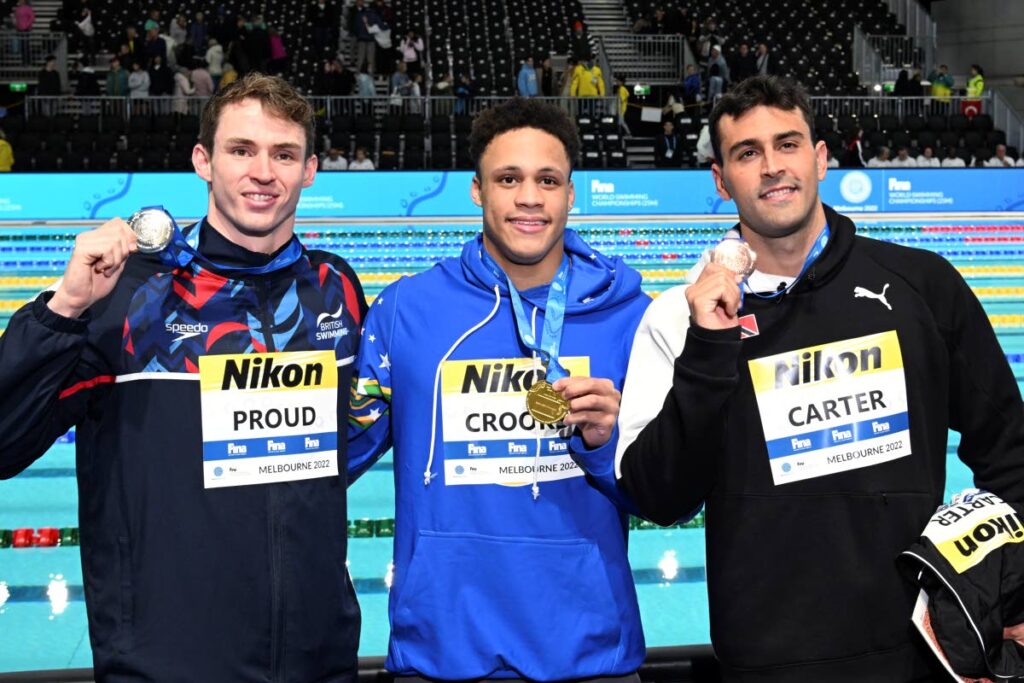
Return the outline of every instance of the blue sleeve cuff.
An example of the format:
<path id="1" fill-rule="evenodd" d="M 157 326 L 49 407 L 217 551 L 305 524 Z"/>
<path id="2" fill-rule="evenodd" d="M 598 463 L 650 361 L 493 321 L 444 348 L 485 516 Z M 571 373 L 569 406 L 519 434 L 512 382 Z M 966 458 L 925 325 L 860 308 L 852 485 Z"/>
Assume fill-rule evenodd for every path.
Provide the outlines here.
<path id="1" fill-rule="evenodd" d="M 569 442 L 570 449 L 577 464 L 588 474 L 595 477 L 606 477 L 614 480 L 616 446 L 618 438 L 618 429 L 616 425 L 610 438 L 605 444 L 593 449 L 588 448 L 578 430 L 574 430 Z"/>

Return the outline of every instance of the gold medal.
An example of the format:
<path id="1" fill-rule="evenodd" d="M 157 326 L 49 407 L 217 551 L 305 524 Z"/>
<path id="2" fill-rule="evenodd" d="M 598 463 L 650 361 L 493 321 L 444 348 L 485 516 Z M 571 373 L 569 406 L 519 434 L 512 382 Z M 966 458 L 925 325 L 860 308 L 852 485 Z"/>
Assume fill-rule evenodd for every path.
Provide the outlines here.
<path id="1" fill-rule="evenodd" d="M 539 422 L 546 424 L 555 424 L 561 421 L 569 412 L 569 403 L 562 395 L 555 391 L 550 383 L 545 380 L 538 380 L 533 383 L 528 392 L 526 402 L 529 413 Z"/>

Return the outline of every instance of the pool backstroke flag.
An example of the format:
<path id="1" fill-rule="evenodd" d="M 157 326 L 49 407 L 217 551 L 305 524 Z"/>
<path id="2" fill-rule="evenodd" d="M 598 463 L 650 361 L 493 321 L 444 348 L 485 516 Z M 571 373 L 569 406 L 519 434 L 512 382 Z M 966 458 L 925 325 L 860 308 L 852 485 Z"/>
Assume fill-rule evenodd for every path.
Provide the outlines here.
<path id="1" fill-rule="evenodd" d="M 758 406 L 774 483 L 778 485 L 883 463 L 910 455 L 910 445 L 905 376 L 899 341 L 895 330 L 877 334 L 808 347 L 748 361 Z"/>

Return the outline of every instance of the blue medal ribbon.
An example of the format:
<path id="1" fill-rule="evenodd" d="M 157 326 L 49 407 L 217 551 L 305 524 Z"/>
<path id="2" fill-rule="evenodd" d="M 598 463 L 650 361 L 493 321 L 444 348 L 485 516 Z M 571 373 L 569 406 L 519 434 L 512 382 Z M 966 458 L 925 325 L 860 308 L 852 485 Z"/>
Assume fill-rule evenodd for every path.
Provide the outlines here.
<path id="1" fill-rule="evenodd" d="M 807 256 L 803 265 L 799 273 L 796 277 L 788 286 L 784 288 L 769 294 L 760 294 L 752 290 L 749 285 L 748 281 L 744 281 L 743 285 L 750 294 L 761 299 L 773 299 L 789 292 L 802 277 L 807 270 L 821 254 L 827 245 L 830 235 L 830 230 L 828 224 L 826 223 Z M 742 300 L 743 291 L 741 288 L 741 304 Z"/>
<path id="2" fill-rule="evenodd" d="M 558 359 L 568 292 L 568 286 L 571 262 L 567 254 L 564 254 L 559 268 L 549 286 L 541 339 L 538 343 L 526 314 L 520 294 L 510 279 L 487 252 L 485 248 L 481 248 L 481 257 L 485 265 L 500 279 L 504 278 L 508 286 L 520 339 L 525 346 L 538 354 L 546 368 L 546 379 L 552 383 L 558 379 L 569 376 L 569 372 L 559 363 Z"/>
<path id="3" fill-rule="evenodd" d="M 302 256 L 302 246 L 294 234 L 286 247 L 268 263 L 261 266 L 239 267 L 216 263 L 203 256 L 198 250 L 201 226 L 205 218 L 187 229 L 187 233 L 180 229 L 173 217 L 161 206 L 150 206 L 143 209 L 157 209 L 165 212 L 171 219 L 173 226 L 171 241 L 158 255 L 162 263 L 171 267 L 185 267 L 195 259 L 222 271 L 234 273 L 259 275 L 275 271 L 293 264 Z"/>

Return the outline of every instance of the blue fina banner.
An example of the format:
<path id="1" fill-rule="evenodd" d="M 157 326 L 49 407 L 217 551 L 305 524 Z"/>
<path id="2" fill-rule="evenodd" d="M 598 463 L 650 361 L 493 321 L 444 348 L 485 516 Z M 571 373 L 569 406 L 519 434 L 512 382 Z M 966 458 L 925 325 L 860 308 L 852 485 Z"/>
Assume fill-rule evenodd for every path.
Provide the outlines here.
<path id="1" fill-rule="evenodd" d="M 179 173 L 91 174 L 4 174 L 0 181 L 0 221 L 49 220 L 91 220 L 130 215 L 140 207 L 161 204 L 182 221 L 206 214 L 206 184 L 194 174 Z M 1024 211 L 1024 168 L 1018 169 L 900 169 L 830 170 L 819 188 L 824 201 L 844 213 L 948 213 Z M 373 172 L 321 172 L 312 186 L 303 192 L 298 208 L 298 217 L 327 219 L 427 217 L 456 218 L 481 216 L 468 194 L 473 173 L 466 171 Z M 584 217 L 635 215 L 735 215 L 735 203 L 719 198 L 708 170 L 579 170 L 572 174 L 576 193 L 573 215 Z"/>

